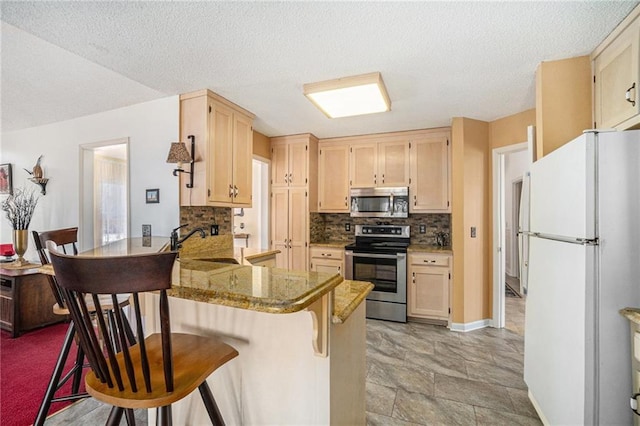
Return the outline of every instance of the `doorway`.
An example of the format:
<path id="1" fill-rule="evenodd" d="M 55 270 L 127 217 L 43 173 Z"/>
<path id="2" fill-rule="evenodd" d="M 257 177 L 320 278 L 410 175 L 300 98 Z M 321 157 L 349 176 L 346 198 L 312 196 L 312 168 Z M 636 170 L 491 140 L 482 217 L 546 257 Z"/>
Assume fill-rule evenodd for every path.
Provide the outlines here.
<path id="1" fill-rule="evenodd" d="M 269 171 L 270 161 L 261 157 L 254 157 L 252 164 L 252 208 L 233 208 L 233 234 L 241 238 L 234 238 L 234 246 L 261 249 L 269 249 Z"/>
<path id="2" fill-rule="evenodd" d="M 128 138 L 84 144 L 80 146 L 80 207 L 79 240 L 81 249 L 85 250 L 104 245 L 128 237 L 130 224 L 129 213 L 129 142 Z"/>
<path id="3" fill-rule="evenodd" d="M 533 158 L 534 146 L 534 129 L 530 125 L 528 141 L 500 148 L 494 149 L 492 154 L 493 162 L 492 178 L 493 182 L 493 245 L 495 249 L 493 260 L 493 313 L 492 318 L 493 326 L 497 328 L 504 328 L 507 323 L 506 318 L 506 294 L 515 297 L 525 297 L 522 287 L 521 266 L 522 249 L 519 245 L 518 231 L 522 216 L 519 208 L 524 197 L 528 197 L 528 192 L 524 186 L 525 181 L 523 177 L 528 170 Z M 524 303 L 522 303 L 522 315 L 524 315 Z"/>

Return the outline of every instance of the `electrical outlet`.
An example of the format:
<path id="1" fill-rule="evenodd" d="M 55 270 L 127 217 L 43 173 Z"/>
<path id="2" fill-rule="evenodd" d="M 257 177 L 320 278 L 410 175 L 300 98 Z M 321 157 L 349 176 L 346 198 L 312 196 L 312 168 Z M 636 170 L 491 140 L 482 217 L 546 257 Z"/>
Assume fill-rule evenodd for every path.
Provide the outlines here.
<path id="1" fill-rule="evenodd" d="M 219 225 L 215 224 L 212 224 L 210 228 L 210 235 L 213 236 L 217 236 L 219 233 Z"/>
<path id="2" fill-rule="evenodd" d="M 145 237 L 150 237 L 151 235 L 151 225 L 149 224 L 143 224 L 142 227 L 142 236 Z"/>
<path id="3" fill-rule="evenodd" d="M 470 234 L 471 238 L 476 238 L 476 227 L 471 227 Z"/>
<path id="4" fill-rule="evenodd" d="M 421 234 L 425 234 L 426 232 L 426 225 L 422 224 L 420 224 L 419 227 L 419 233 Z"/>
<path id="5" fill-rule="evenodd" d="M 346 223 L 345 226 L 345 231 L 348 232 L 351 230 L 351 225 L 350 223 Z"/>

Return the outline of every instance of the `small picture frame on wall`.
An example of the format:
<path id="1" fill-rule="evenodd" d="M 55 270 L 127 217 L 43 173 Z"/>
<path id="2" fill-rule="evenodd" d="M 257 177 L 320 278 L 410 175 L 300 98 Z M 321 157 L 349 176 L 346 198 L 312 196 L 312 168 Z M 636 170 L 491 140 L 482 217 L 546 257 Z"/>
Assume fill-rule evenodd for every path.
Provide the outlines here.
<path id="1" fill-rule="evenodd" d="M 159 189 L 147 189 L 146 192 L 146 202 L 147 204 L 154 203 L 159 203 L 160 199 L 159 194 Z"/>
<path id="2" fill-rule="evenodd" d="M 7 163 L 5 164 L 0 164 L 0 195 L 10 195 L 13 193 L 12 170 L 11 164 Z"/>

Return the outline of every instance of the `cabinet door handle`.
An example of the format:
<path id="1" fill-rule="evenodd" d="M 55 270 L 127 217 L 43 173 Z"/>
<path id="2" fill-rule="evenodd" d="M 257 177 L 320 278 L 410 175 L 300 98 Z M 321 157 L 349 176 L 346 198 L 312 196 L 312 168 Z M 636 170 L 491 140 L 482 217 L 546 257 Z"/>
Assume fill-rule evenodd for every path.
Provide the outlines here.
<path id="1" fill-rule="evenodd" d="M 236 185 L 233 186 L 234 190 L 234 198 L 236 198 L 238 196 L 239 192 L 239 191 Z"/>
<path id="2" fill-rule="evenodd" d="M 636 86 L 635 81 L 630 88 L 626 90 L 625 97 L 626 101 L 631 103 L 634 107 L 636 102 L 635 95 L 636 90 L 635 89 Z"/>
<path id="3" fill-rule="evenodd" d="M 384 185 L 385 181 L 385 176 L 386 175 L 382 174 L 382 182 Z"/>
<path id="4" fill-rule="evenodd" d="M 229 197 L 232 198 L 233 196 L 233 186 L 231 185 L 229 185 Z"/>
<path id="5" fill-rule="evenodd" d="M 293 173 L 289 174 L 288 181 L 288 183 L 292 183 L 293 181 L 293 174 L 291 174 Z"/>

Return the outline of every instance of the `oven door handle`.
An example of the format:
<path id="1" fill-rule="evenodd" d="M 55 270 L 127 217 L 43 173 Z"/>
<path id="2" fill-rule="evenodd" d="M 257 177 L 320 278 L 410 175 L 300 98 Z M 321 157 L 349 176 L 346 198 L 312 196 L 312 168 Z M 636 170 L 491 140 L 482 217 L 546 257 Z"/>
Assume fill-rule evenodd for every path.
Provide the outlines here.
<path id="1" fill-rule="evenodd" d="M 352 257 L 376 258 L 395 259 L 396 259 L 400 257 L 404 257 L 403 253 L 393 255 L 379 254 L 359 253 L 355 252 Z"/>

